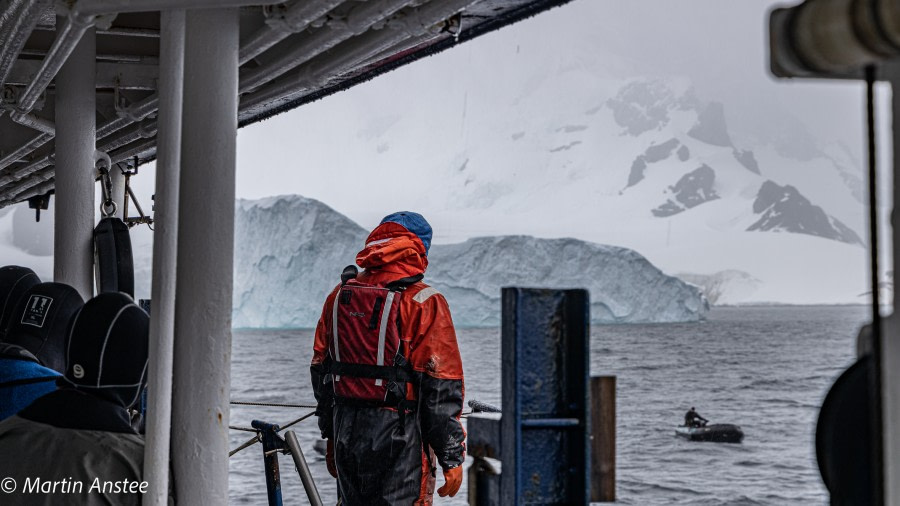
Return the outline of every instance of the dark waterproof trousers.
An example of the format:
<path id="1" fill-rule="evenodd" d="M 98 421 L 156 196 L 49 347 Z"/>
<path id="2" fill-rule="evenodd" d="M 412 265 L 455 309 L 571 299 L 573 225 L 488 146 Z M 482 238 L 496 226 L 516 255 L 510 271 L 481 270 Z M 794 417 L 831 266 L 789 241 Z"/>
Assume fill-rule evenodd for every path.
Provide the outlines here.
<path id="1" fill-rule="evenodd" d="M 344 405 L 334 405 L 333 413 L 335 456 L 340 494 L 345 506 L 365 506 L 431 504 L 435 472 L 430 460 L 423 451 L 422 440 L 414 412 L 405 414 L 402 428 L 400 422 L 401 417 L 397 411 L 381 408 Z"/>

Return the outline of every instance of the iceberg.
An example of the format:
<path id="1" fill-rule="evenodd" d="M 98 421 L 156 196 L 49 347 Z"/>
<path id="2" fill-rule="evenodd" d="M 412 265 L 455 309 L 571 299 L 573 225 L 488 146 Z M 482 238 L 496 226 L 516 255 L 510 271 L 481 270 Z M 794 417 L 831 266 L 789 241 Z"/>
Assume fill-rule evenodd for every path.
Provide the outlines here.
<path id="1" fill-rule="evenodd" d="M 432 246 L 425 281 L 447 297 L 456 326 L 499 326 L 501 287 L 520 286 L 554 288 L 587 288 L 590 293 L 592 323 L 680 322 L 701 320 L 709 307 L 698 287 L 663 273 L 637 252 L 625 248 L 601 245 L 573 239 L 541 239 L 528 236 L 498 236 L 474 238 L 458 244 Z M 367 235 L 367 230 L 320 202 L 298 196 L 283 196 L 255 201 L 239 200 L 236 209 L 235 285 L 233 323 L 235 327 L 264 328 L 314 327 L 321 313 L 325 296 L 337 285 L 342 267 L 352 264 Z"/>

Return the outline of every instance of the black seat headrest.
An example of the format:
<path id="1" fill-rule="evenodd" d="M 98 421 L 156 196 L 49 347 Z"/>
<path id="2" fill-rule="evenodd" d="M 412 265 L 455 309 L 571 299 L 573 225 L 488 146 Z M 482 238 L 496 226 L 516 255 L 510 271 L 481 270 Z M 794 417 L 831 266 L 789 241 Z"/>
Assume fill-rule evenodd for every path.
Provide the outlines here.
<path id="1" fill-rule="evenodd" d="M 62 283 L 46 282 L 35 285 L 24 292 L 12 315 L 5 339 L 6 343 L 20 346 L 35 356 L 41 364 L 62 373 L 65 368 L 65 353 L 67 333 L 72 318 L 83 305 L 83 299 L 75 288 Z"/>
<path id="2" fill-rule="evenodd" d="M 4 337 L 12 314 L 21 296 L 26 290 L 39 283 L 40 279 L 31 269 L 19 266 L 10 265 L 8 266 L 0 267 L 0 342 Z"/>
<path id="3" fill-rule="evenodd" d="M 135 404 L 146 381 L 149 340 L 149 316 L 126 294 L 117 292 L 101 293 L 87 302 L 72 321 L 68 343 L 65 379 L 76 388 L 128 407 Z"/>

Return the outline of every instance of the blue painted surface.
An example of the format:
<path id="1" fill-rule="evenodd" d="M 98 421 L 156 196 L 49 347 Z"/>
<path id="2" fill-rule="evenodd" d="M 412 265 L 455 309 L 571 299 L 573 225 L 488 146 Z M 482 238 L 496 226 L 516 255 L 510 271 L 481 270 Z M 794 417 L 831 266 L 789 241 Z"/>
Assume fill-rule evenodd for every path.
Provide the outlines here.
<path id="1" fill-rule="evenodd" d="M 502 334 L 503 404 L 501 452 L 502 456 L 501 503 L 511 505 L 544 504 L 588 504 L 590 476 L 588 383 L 589 379 L 589 296 L 586 290 L 561 290 L 514 288 L 504 288 L 502 294 L 503 311 Z"/>
<path id="2" fill-rule="evenodd" d="M 278 434 L 280 426 L 257 420 L 253 420 L 250 425 L 259 431 L 263 448 L 268 501 L 269 506 L 282 506 L 282 496 L 278 458 L 278 452 L 268 453 L 271 451 L 280 451 L 285 449 L 286 445 L 284 441 Z"/>

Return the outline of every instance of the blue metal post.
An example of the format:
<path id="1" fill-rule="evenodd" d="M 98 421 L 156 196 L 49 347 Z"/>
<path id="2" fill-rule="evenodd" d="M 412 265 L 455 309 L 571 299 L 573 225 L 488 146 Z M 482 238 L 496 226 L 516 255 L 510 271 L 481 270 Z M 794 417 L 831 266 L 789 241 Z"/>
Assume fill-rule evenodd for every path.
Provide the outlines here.
<path id="1" fill-rule="evenodd" d="M 282 506 L 282 497 L 280 481 L 280 475 L 278 459 L 278 452 L 284 448 L 283 440 L 279 437 L 277 433 L 280 429 L 278 425 L 270 424 L 262 421 L 252 420 L 251 426 L 260 431 L 261 441 L 263 445 L 265 471 L 269 506 Z"/>
<path id="2" fill-rule="evenodd" d="M 502 450 L 501 503 L 505 505 L 548 504 L 587 505 L 590 497 L 589 380 L 589 298 L 587 290 L 559 290 L 516 288 L 504 288 L 502 292 L 503 316 L 502 326 L 503 414 L 501 422 Z"/>

